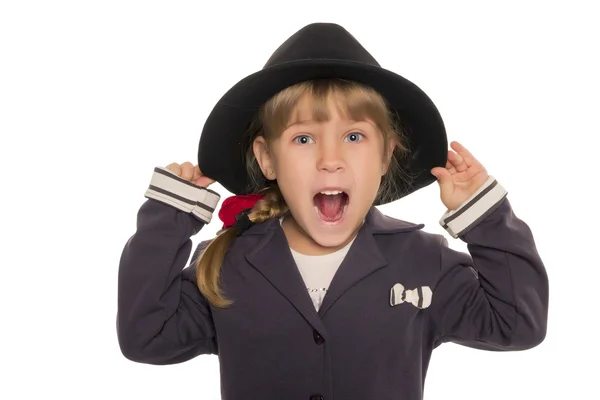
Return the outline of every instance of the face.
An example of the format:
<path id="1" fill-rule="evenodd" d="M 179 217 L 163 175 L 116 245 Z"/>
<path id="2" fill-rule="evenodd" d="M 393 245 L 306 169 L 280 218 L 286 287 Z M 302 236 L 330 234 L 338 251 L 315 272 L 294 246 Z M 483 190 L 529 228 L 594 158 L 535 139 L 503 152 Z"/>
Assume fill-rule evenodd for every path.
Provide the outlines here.
<path id="1" fill-rule="evenodd" d="M 255 140 L 254 151 L 263 172 L 268 179 L 276 179 L 292 215 L 284 221 L 283 228 L 293 249 L 305 254 L 325 254 L 345 246 L 356 234 L 376 197 L 382 175 L 386 172 L 390 160 L 384 160 L 382 135 L 372 121 L 350 121 L 337 106 L 333 94 L 328 100 L 329 120 L 322 123 L 312 120 L 311 99 L 307 97 L 300 101 L 297 107 L 293 125 L 288 126 L 275 141 L 267 142 L 261 136 Z"/>

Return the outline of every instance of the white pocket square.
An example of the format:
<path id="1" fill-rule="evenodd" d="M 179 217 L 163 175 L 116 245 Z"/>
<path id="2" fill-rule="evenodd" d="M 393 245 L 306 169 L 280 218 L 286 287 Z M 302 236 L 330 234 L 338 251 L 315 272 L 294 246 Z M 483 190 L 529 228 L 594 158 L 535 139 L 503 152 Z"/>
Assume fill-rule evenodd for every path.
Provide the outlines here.
<path id="1" fill-rule="evenodd" d="M 432 290 L 427 286 L 418 287 L 418 288 L 410 290 L 405 290 L 403 284 L 397 283 L 391 288 L 390 297 L 390 305 L 394 306 L 405 302 L 413 304 L 416 308 L 422 309 L 426 308 L 431 304 L 432 296 Z"/>

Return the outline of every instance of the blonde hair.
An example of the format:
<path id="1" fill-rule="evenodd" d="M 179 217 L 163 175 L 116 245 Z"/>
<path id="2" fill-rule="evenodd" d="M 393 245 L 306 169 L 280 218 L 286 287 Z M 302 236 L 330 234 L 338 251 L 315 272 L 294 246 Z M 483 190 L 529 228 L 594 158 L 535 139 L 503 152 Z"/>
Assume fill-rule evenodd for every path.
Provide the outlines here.
<path id="1" fill-rule="evenodd" d="M 254 139 L 262 135 L 268 144 L 277 138 L 293 120 L 297 104 L 307 95 L 313 100 L 313 119 L 324 122 L 329 118 L 327 102 L 330 94 L 339 95 L 339 108 L 349 118 L 355 120 L 371 119 L 382 133 L 384 158 L 391 157 L 388 170 L 381 180 L 375 203 L 382 204 L 394 199 L 400 188 L 399 180 L 405 181 L 408 187 L 412 178 L 406 174 L 401 167 L 402 162 L 408 151 L 398 116 L 391 113 L 383 97 L 370 87 L 355 82 L 338 79 L 324 79 L 302 82 L 279 92 L 263 105 L 258 112 L 245 137 L 245 162 L 250 181 L 247 193 L 261 193 L 265 196 L 256 203 L 248 216 L 252 222 L 259 223 L 284 215 L 288 208 L 278 187 L 274 182 L 266 180 L 255 157 L 252 146 Z M 196 264 L 197 283 L 200 291 L 215 308 L 225 308 L 231 305 L 232 301 L 225 298 L 219 285 L 221 268 L 226 253 L 237 234 L 235 228 L 229 228 L 218 233 L 205 250 Z M 389 141 L 394 143 L 393 152 L 389 154 Z"/>

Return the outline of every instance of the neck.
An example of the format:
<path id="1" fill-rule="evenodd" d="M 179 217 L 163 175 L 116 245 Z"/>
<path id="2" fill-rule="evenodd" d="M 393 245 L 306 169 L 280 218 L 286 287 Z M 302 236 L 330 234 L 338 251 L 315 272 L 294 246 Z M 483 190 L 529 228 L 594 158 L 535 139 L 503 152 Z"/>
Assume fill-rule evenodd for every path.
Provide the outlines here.
<path id="1" fill-rule="evenodd" d="M 337 246 L 327 247 L 321 245 L 313 240 L 302 227 L 298 225 L 296 221 L 289 212 L 285 217 L 282 223 L 282 228 L 289 244 L 292 249 L 297 252 L 306 255 L 323 255 L 332 253 L 343 248 L 355 238 L 360 228 L 360 226 L 341 244 Z"/>

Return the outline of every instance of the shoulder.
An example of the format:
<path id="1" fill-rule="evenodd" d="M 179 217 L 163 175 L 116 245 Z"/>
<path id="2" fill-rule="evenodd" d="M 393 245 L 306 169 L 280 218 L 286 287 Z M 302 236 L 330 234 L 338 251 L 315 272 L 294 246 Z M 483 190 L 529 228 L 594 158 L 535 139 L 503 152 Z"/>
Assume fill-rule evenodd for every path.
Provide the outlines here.
<path id="1" fill-rule="evenodd" d="M 443 235 L 439 233 L 432 233 L 424 230 L 425 224 L 395 218 L 385 214 L 373 206 L 367 215 L 366 221 L 373 235 L 384 238 L 389 235 L 394 241 L 400 238 L 414 243 L 416 242 L 424 246 L 430 246 L 439 247 L 442 243 L 444 239 Z"/>
<path id="2" fill-rule="evenodd" d="M 403 257 L 414 254 L 418 255 L 424 252 L 431 253 L 437 251 L 439 255 L 439 249 L 444 240 L 444 236 L 439 233 L 432 233 L 424 230 L 425 224 L 395 218 L 385 214 L 373 206 L 366 216 L 365 222 L 368 227 L 370 232 L 381 245 L 386 245 L 388 251 L 397 252 L 404 252 Z"/>
<path id="3" fill-rule="evenodd" d="M 365 222 L 369 227 L 373 234 L 390 234 L 411 232 L 420 231 L 424 226 L 424 224 L 398 219 L 385 214 L 375 207 L 372 207 L 367 214 L 365 218 Z"/>
<path id="4" fill-rule="evenodd" d="M 192 257 L 192 261 L 197 260 L 202 254 L 206 249 L 210 243 L 214 240 L 214 238 L 210 238 L 212 239 L 204 240 L 198 243 Z"/>

